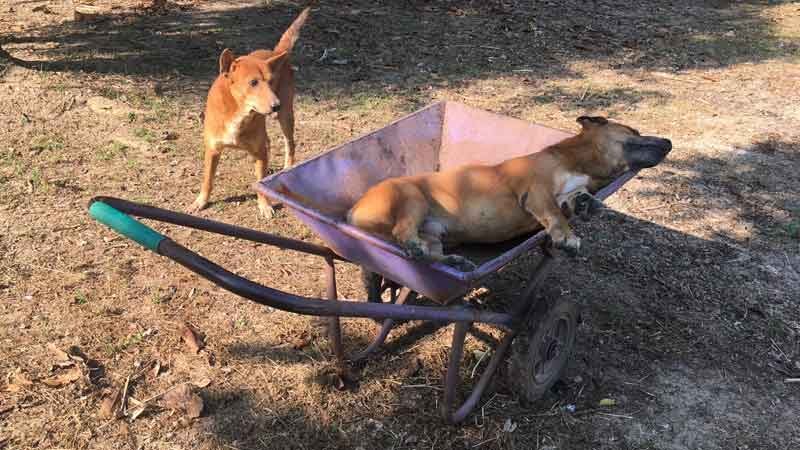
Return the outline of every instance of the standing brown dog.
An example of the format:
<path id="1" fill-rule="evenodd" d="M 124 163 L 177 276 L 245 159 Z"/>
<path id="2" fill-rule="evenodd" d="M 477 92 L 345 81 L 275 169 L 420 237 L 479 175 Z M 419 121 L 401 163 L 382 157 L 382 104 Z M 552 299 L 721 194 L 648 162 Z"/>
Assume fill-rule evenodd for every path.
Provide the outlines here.
<path id="1" fill-rule="evenodd" d="M 255 175 L 258 181 L 266 176 L 269 163 L 269 139 L 266 132 L 265 116 L 277 117 L 285 140 L 284 170 L 293 164 L 295 150 L 293 104 L 295 86 L 293 74 L 289 59 L 291 51 L 308 16 L 310 7 L 306 7 L 298 16 L 282 36 L 273 50 L 258 50 L 237 59 L 229 48 L 222 51 L 219 61 L 220 73 L 209 91 L 205 113 L 204 128 L 204 143 L 205 147 L 203 180 L 200 193 L 190 208 L 191 213 L 201 210 L 207 205 L 213 186 L 213 180 L 222 151 L 227 148 L 245 149 L 253 157 L 255 164 Z M 274 216 L 274 211 L 264 196 L 258 193 L 258 203 L 260 214 L 268 218 Z"/>

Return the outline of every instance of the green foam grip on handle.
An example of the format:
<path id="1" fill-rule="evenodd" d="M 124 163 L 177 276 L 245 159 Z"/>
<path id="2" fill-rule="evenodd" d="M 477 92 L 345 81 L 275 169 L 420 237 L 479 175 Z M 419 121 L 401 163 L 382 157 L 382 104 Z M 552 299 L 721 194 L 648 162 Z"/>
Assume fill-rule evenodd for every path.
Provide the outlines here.
<path id="1" fill-rule="evenodd" d="M 101 201 L 95 201 L 89 208 L 90 215 L 96 220 L 112 229 L 118 233 L 132 240 L 153 251 L 157 252 L 158 245 L 166 237 L 157 232 L 126 214 Z"/>

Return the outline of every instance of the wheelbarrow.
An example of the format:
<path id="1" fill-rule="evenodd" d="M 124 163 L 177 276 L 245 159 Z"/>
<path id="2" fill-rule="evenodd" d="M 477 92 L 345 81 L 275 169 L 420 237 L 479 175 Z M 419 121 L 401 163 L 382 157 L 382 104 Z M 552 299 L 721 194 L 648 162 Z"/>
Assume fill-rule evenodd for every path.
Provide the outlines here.
<path id="1" fill-rule="evenodd" d="M 323 246 L 115 198 L 95 197 L 88 208 L 93 218 L 147 248 L 169 258 L 227 290 L 258 303 L 293 313 L 327 317 L 329 336 L 337 362 L 343 367 L 346 362 L 365 359 L 382 345 L 398 321 L 430 321 L 455 325 L 441 405 L 442 416 L 449 423 L 459 423 L 475 408 L 499 365 L 511 349 L 509 369 L 519 394 L 529 402 L 540 398 L 561 376 L 574 343 L 579 309 L 572 301 L 539 299 L 535 293 L 559 257 L 547 249 L 545 232 L 539 231 L 503 244 L 468 246 L 450 251 L 469 257 L 478 267 L 466 273 L 446 265 L 409 259 L 398 245 L 346 224 L 345 213 L 369 187 L 386 178 L 444 170 L 465 164 L 494 164 L 518 156 L 536 152 L 571 135 L 566 132 L 478 110 L 458 103 L 440 102 L 419 110 L 376 131 L 329 150 L 286 171 L 279 172 L 256 183 L 255 189 L 281 203 L 325 242 Z M 132 218 L 132 216 L 164 222 L 319 256 L 325 260 L 327 298 L 309 298 L 270 288 L 234 274 Z M 516 257 L 532 251 L 541 246 L 543 255 L 531 272 L 525 290 L 502 312 L 479 308 L 466 301 L 463 296 Z M 471 393 L 461 402 L 457 402 L 457 386 L 466 335 L 474 324 L 486 324 L 500 329 L 504 333 Z M 371 318 L 380 322 L 374 340 L 364 349 L 347 358 L 343 350 L 340 317 Z M 360 265 L 367 294 L 366 301 L 342 300 L 337 295 L 334 265 L 338 260 Z M 628 171 L 594 194 L 600 200 L 608 197 L 636 174 Z M 421 296 L 429 300 L 427 306 L 418 304 Z"/>

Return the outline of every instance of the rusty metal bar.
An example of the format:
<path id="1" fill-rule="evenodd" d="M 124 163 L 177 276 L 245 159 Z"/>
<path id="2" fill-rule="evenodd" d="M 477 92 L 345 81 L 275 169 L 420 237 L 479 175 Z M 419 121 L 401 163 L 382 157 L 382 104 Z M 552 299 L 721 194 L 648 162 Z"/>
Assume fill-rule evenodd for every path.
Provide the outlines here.
<path id="1" fill-rule="evenodd" d="M 467 416 L 476 406 L 480 398 L 498 367 L 515 336 L 517 332 L 511 331 L 506 333 L 500 344 L 494 350 L 494 352 L 486 368 L 467 399 L 456 411 L 451 413 L 456 392 L 452 392 L 450 397 L 445 399 L 444 406 L 444 417 L 446 421 L 452 424 L 458 423 L 464 420 Z M 458 373 L 458 364 L 455 368 L 455 372 L 456 378 Z M 448 382 L 450 375 L 450 368 L 448 368 Z M 452 382 L 458 382 L 457 378 Z M 448 392 L 446 388 L 445 396 Z"/>
<path id="2" fill-rule="evenodd" d="M 464 343 L 467 331 L 472 325 L 462 322 L 456 322 L 445 382 L 445 388 L 441 413 L 446 422 L 453 424 L 463 421 L 476 406 L 516 335 L 524 324 L 524 319 L 535 305 L 534 292 L 545 279 L 558 262 L 556 257 L 547 249 L 543 248 L 544 255 L 535 268 L 529 279 L 525 290 L 518 300 L 511 306 L 511 314 L 516 320 L 514 327 L 504 335 L 502 340 L 497 346 L 479 380 L 466 400 L 454 412 L 457 385 L 459 381 L 458 374 L 463 352 Z"/>
<path id="3" fill-rule="evenodd" d="M 457 385 L 459 381 L 459 369 L 463 353 L 463 349 L 467 331 L 472 324 L 468 322 L 456 322 L 454 329 L 451 348 L 445 380 L 445 387 L 441 409 L 441 414 L 446 421 L 450 421 L 452 416 L 451 412 L 455 399 Z"/>
<path id="4" fill-rule="evenodd" d="M 340 368 L 344 366 L 345 360 L 342 339 L 340 320 L 339 316 L 330 316 L 328 319 L 328 328 L 329 336 L 334 354 L 337 360 L 337 364 Z M 338 301 L 338 296 L 336 282 L 335 266 L 332 258 L 325 258 L 326 266 L 325 265 L 326 283 L 326 296 L 329 301 Z"/>
<path id="5" fill-rule="evenodd" d="M 383 344 L 396 323 L 395 319 L 388 318 L 380 325 L 376 336 L 370 344 L 363 350 L 349 359 L 352 361 L 359 361 L 366 358 L 375 351 Z M 393 303 L 400 305 L 404 304 L 413 292 L 408 287 L 403 287 L 395 302 Z"/>

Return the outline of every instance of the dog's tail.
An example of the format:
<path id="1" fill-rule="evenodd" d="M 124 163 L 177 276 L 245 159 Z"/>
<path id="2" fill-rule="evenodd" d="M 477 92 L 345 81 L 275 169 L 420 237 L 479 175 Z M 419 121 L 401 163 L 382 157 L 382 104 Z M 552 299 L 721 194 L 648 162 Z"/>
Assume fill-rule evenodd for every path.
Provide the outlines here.
<path id="1" fill-rule="evenodd" d="M 277 44 L 274 48 L 274 54 L 278 54 L 284 52 L 290 52 L 294 46 L 300 34 L 300 30 L 306 21 L 310 12 L 311 7 L 317 2 L 313 0 L 297 17 L 294 21 L 284 33 Z"/>

